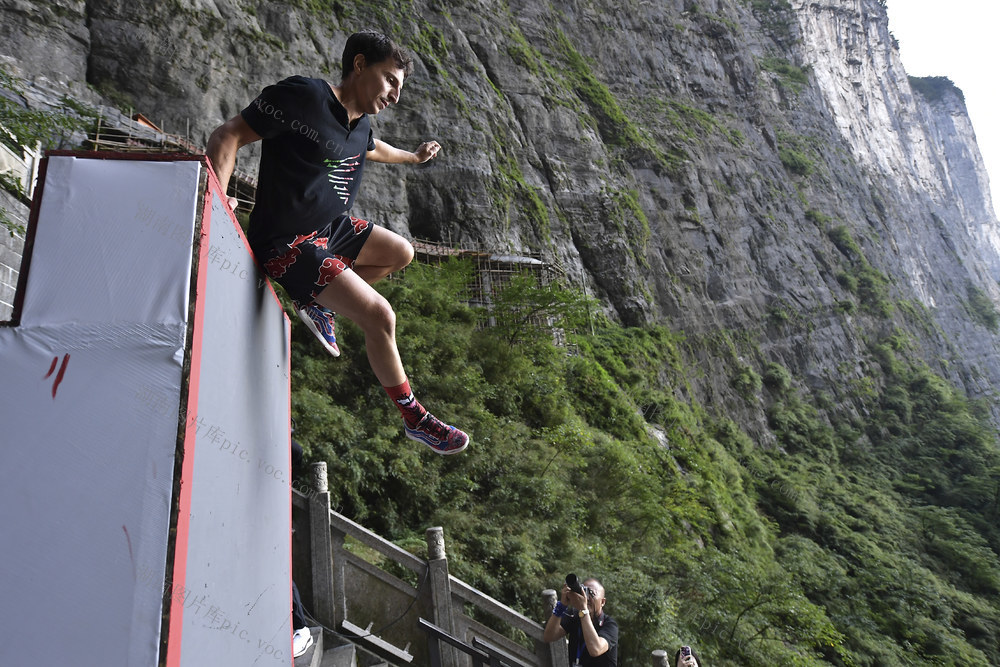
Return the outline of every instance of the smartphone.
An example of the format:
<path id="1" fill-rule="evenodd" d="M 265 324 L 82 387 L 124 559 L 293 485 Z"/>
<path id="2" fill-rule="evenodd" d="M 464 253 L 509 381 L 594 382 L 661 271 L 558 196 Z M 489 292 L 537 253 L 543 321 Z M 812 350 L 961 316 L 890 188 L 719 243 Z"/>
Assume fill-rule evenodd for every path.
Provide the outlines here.
<path id="1" fill-rule="evenodd" d="M 681 657 L 687 657 L 691 656 L 691 650 L 690 646 L 680 646 L 680 653 Z"/>

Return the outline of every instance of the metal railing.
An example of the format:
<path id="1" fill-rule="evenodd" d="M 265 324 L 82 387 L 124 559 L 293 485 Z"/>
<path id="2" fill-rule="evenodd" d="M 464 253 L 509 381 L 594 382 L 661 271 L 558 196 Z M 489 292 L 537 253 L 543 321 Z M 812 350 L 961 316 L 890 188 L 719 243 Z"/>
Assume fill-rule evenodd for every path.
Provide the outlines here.
<path id="1" fill-rule="evenodd" d="M 358 640 L 357 632 L 345 631 L 345 620 L 348 628 L 367 628 L 365 633 L 397 646 L 400 655 L 412 655 L 413 664 L 429 664 L 427 637 L 419 628 L 422 617 L 468 644 L 486 642 L 531 667 L 564 667 L 568 663 L 563 642 L 545 643 L 542 638 L 542 625 L 449 574 L 443 531 L 439 526 L 427 529 L 427 559 L 420 558 L 330 509 L 325 463 L 313 464 L 313 485 L 307 495 L 293 488 L 293 516 L 298 550 L 308 549 L 308 559 L 300 554 L 293 573 L 312 616 L 330 631 Z M 470 664 L 469 657 L 450 647 L 441 646 L 442 666 L 464 667 Z M 393 655 L 379 654 L 392 661 Z M 409 661 L 398 657 L 399 665 Z"/>
<path id="2" fill-rule="evenodd" d="M 508 664 L 521 664 L 531 667 L 569 667 L 566 639 L 548 643 L 542 639 L 544 626 L 449 574 L 443 529 L 435 526 L 426 530 L 427 560 L 417 556 L 331 509 L 325 462 L 312 464 L 311 489 L 292 488 L 294 525 L 297 553 L 292 574 L 313 617 L 332 633 L 357 644 L 393 664 L 439 665 L 443 667 L 472 667 L 478 663 L 472 654 L 509 655 Z M 542 591 L 538 617 L 546 619 L 558 599 L 555 589 Z M 652 651 L 652 667 L 668 667 L 669 657 L 665 650 Z M 445 634 L 474 650 L 466 651 L 438 639 Z M 438 634 L 427 635 L 429 624 Z"/>

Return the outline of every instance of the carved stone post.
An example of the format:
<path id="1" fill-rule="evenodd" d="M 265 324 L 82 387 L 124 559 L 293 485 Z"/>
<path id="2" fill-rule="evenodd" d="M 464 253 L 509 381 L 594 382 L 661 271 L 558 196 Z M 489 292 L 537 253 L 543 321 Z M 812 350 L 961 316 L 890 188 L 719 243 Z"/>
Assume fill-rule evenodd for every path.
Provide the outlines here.
<path id="1" fill-rule="evenodd" d="M 432 527 L 427 529 L 426 534 L 426 538 L 428 549 L 428 560 L 437 560 L 446 559 L 446 552 L 442 527 Z"/>
<path id="2" fill-rule="evenodd" d="M 330 497 L 328 486 L 326 461 L 312 464 L 312 487 L 309 499 L 309 517 L 311 554 L 313 606 L 316 619 L 327 627 L 336 627 L 337 620 L 334 608 L 334 597 L 335 593 L 330 522 Z"/>
<path id="3" fill-rule="evenodd" d="M 654 650 L 652 653 L 652 667 L 669 667 L 669 657 L 667 652 L 663 650 Z"/>
<path id="4" fill-rule="evenodd" d="M 567 640 L 563 638 L 548 644 L 546 654 L 549 658 L 550 664 L 554 667 L 568 667 L 569 663 L 567 644 Z M 541 592 L 544 611 L 542 625 L 546 624 L 558 599 L 558 592 L 553 589 L 546 589 Z"/>
<path id="5" fill-rule="evenodd" d="M 428 578 L 432 609 L 433 623 L 450 634 L 455 635 L 456 631 L 453 613 L 452 598 L 443 531 L 443 527 L 432 527 L 427 529 L 426 536 L 428 555 Z M 449 645 L 440 645 L 441 651 L 442 667 L 457 667 L 458 663 L 457 655 L 454 648 Z"/>

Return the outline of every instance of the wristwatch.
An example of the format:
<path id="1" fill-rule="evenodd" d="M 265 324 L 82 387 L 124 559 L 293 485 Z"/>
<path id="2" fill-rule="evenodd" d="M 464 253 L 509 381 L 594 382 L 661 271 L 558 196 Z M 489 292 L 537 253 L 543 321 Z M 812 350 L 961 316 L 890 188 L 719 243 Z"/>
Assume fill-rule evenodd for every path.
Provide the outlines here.
<path id="1" fill-rule="evenodd" d="M 590 614 L 589 608 L 584 608 L 578 611 L 578 616 L 585 616 Z"/>

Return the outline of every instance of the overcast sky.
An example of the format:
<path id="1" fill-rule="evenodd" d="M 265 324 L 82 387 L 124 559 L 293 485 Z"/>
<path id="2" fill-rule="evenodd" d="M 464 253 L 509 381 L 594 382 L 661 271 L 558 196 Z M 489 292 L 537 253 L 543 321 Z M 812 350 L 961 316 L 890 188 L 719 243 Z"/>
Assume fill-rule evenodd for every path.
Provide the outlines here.
<path id="1" fill-rule="evenodd" d="M 991 192 L 995 201 L 1000 194 L 1000 78 L 998 71 L 1000 63 L 1000 2 L 994 0 L 887 0 L 890 30 L 899 41 L 902 64 L 910 76 L 947 76 L 963 91 L 982 155 L 991 179 Z"/>

